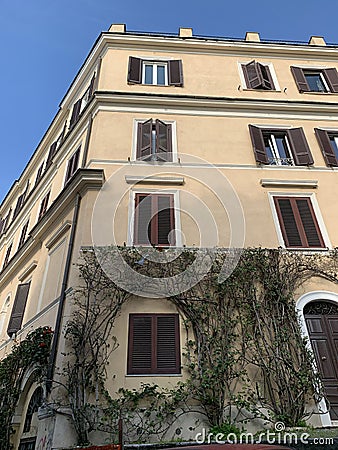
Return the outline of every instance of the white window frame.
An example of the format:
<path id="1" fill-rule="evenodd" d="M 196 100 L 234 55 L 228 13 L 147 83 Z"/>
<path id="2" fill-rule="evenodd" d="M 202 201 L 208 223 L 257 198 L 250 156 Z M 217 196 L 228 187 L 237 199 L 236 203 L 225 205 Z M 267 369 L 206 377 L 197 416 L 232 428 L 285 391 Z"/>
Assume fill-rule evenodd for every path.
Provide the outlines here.
<path id="1" fill-rule="evenodd" d="M 288 140 L 287 133 L 285 133 L 285 140 L 287 148 L 287 150 L 290 156 L 291 157 L 287 158 L 292 163 L 288 164 L 282 164 L 280 163 L 282 159 L 279 153 L 278 147 L 276 143 L 276 140 L 274 132 L 269 133 L 269 130 L 266 130 L 266 134 L 269 134 L 269 142 L 271 146 L 271 150 L 276 163 L 277 164 L 272 164 L 270 165 L 283 166 L 293 166 L 295 165 L 294 160 L 289 141 Z M 280 130 L 281 133 L 285 130 Z M 264 128 L 263 130 L 263 136 L 264 134 Z M 280 131 L 276 131 L 277 134 Z"/>
<path id="2" fill-rule="evenodd" d="M 179 190 L 167 189 L 131 189 L 129 197 L 128 218 L 128 228 L 127 245 L 130 246 L 136 245 L 134 243 L 135 219 L 135 200 L 136 194 L 170 194 L 174 196 L 174 208 L 175 230 L 175 239 L 176 245 L 170 248 L 178 248 L 182 247 L 182 240 L 180 210 L 180 205 Z M 143 246 L 137 245 L 140 247 L 146 247 L 145 245 Z"/>
<path id="3" fill-rule="evenodd" d="M 274 88 L 273 90 L 263 90 L 265 92 L 280 92 L 281 90 L 276 74 L 273 64 L 273 63 L 269 62 L 267 63 L 260 61 L 256 61 L 268 68 L 272 79 L 273 80 Z M 245 78 L 243 71 L 243 65 L 246 65 L 252 62 L 252 58 L 251 60 L 243 61 L 238 61 L 238 69 L 242 88 L 246 90 L 254 91 L 255 89 L 253 89 L 247 86 Z M 262 91 L 262 89 L 256 89 L 258 90 Z"/>
<path id="4" fill-rule="evenodd" d="M 330 241 L 329 237 L 316 197 L 314 193 L 309 193 L 279 192 L 268 192 L 268 196 L 277 235 L 280 247 L 290 250 L 301 250 L 310 253 L 313 251 L 326 251 L 332 249 L 332 245 Z M 286 247 L 283 236 L 282 230 L 277 211 L 274 200 L 274 197 L 306 197 L 310 199 L 314 214 L 318 224 L 319 229 L 321 233 L 324 242 L 325 248 L 310 248 L 298 247 L 292 248 Z"/>
<path id="5" fill-rule="evenodd" d="M 158 161 L 141 161 L 137 160 L 137 150 L 138 128 L 138 124 L 146 121 L 150 119 L 149 117 L 142 119 L 134 119 L 133 127 L 132 148 L 132 155 L 131 160 L 140 163 L 147 164 L 151 163 L 152 164 L 158 164 Z M 162 122 L 166 124 L 171 125 L 171 135 L 172 141 L 171 145 L 172 153 L 172 160 L 164 163 L 167 165 L 173 163 L 178 163 L 177 146 L 177 138 L 176 121 L 162 120 Z M 160 162 L 163 164 L 164 162 Z"/>
<path id="6" fill-rule="evenodd" d="M 166 61 L 143 60 L 142 60 L 142 84 L 154 86 L 154 85 L 161 86 L 168 86 L 168 62 Z M 164 66 L 165 69 L 164 72 L 165 77 L 164 84 L 158 84 L 157 81 L 157 67 L 160 66 Z M 146 83 L 146 73 L 145 66 L 152 66 L 153 78 L 153 83 Z"/>

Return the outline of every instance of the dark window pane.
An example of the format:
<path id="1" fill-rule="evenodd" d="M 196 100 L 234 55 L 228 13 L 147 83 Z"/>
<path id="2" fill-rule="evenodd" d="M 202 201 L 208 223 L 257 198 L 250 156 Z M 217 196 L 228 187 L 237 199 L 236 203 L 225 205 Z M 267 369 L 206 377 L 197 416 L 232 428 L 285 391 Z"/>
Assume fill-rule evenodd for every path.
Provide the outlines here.
<path id="1" fill-rule="evenodd" d="M 310 89 L 310 91 L 315 92 L 326 92 L 326 89 L 322 79 L 320 73 L 304 73 L 305 77 Z"/>
<path id="2" fill-rule="evenodd" d="M 145 84 L 153 84 L 153 65 L 146 65 L 144 66 L 145 74 Z"/>
<path id="3" fill-rule="evenodd" d="M 331 146 L 337 159 L 338 159 L 338 148 L 337 141 L 338 137 L 332 136 L 329 137 Z"/>
<path id="4" fill-rule="evenodd" d="M 162 66 L 157 66 L 157 84 L 160 85 L 165 85 L 165 67 L 164 65 Z"/>

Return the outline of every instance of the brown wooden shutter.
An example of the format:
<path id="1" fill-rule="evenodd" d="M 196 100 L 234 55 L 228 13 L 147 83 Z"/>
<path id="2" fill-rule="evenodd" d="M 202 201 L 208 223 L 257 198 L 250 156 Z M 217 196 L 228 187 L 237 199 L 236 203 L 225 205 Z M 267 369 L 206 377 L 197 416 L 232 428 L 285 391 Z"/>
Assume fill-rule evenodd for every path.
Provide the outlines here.
<path id="1" fill-rule="evenodd" d="M 155 124 L 156 132 L 156 155 L 158 160 L 167 161 L 172 161 L 172 129 L 171 124 L 166 124 L 160 120 L 156 120 L 156 126 Z"/>
<path id="2" fill-rule="evenodd" d="M 146 160 L 150 159 L 152 152 L 152 130 L 153 122 L 151 118 L 145 122 L 138 124 L 137 147 L 137 156 L 136 154 L 137 159 Z"/>
<path id="3" fill-rule="evenodd" d="M 48 155 L 46 165 L 46 169 L 51 165 L 52 161 L 53 158 L 57 151 L 57 145 L 58 145 L 57 141 L 56 141 L 51 144 Z"/>
<path id="4" fill-rule="evenodd" d="M 0 237 L 3 233 L 3 231 L 5 220 L 6 219 L 0 219 Z"/>
<path id="5" fill-rule="evenodd" d="M 147 373 L 151 373 L 154 371 L 153 364 L 154 357 L 153 356 L 154 349 L 153 340 L 153 333 L 152 318 L 153 317 L 139 314 L 131 314 L 129 318 L 129 331 L 128 354 L 128 374 Z"/>
<path id="6" fill-rule="evenodd" d="M 79 164 L 80 148 L 81 147 L 79 147 L 69 160 L 68 163 L 66 175 L 65 182 L 66 183 L 70 180 L 77 170 Z"/>
<path id="7" fill-rule="evenodd" d="M 302 128 L 295 128 L 293 129 L 287 130 L 287 134 L 289 138 L 290 144 L 292 151 L 295 165 L 312 165 L 314 162 L 308 145 Z"/>
<path id="8" fill-rule="evenodd" d="M 321 235 L 317 221 L 315 217 L 311 202 L 309 198 L 295 198 L 295 202 L 297 206 L 298 210 L 300 216 L 306 239 L 306 246 L 319 248 L 320 247 L 324 247 L 324 243 Z"/>
<path id="9" fill-rule="evenodd" d="M 274 200 L 284 240 L 286 247 L 302 247 L 302 242 L 296 221 L 294 209 L 292 204 L 291 199 L 283 197 L 279 198 L 275 197 Z"/>
<path id="10" fill-rule="evenodd" d="M 135 199 L 135 215 L 134 238 L 134 243 L 140 245 L 149 245 L 153 242 L 151 242 L 152 210 L 152 196 L 145 194 L 136 194 Z"/>
<path id="11" fill-rule="evenodd" d="M 96 79 L 96 76 L 95 71 L 91 79 L 88 92 L 88 101 L 90 100 L 93 94 L 94 90 L 93 91 L 95 82 Z"/>
<path id="12" fill-rule="evenodd" d="M 255 61 L 251 61 L 251 62 L 245 65 L 244 64 L 242 65 L 244 76 L 246 80 L 247 87 L 253 89 L 258 88 L 261 84 L 261 78 L 259 73 L 257 69 L 257 66 Z"/>
<path id="13" fill-rule="evenodd" d="M 82 98 L 75 102 L 75 103 L 73 107 L 72 113 L 70 121 L 69 128 L 73 127 L 77 121 L 79 117 L 81 111 L 82 99 Z"/>
<path id="14" fill-rule="evenodd" d="M 165 245 L 163 246 L 175 245 L 175 238 L 174 233 L 170 233 L 175 228 L 174 221 L 174 214 L 173 195 L 169 194 L 163 195 L 159 194 L 154 197 L 154 201 L 156 205 L 156 213 L 151 221 L 155 223 L 152 228 L 153 232 L 152 241 L 157 245 Z M 169 232 L 171 238 L 171 242 L 169 242 Z"/>
<path id="15" fill-rule="evenodd" d="M 19 284 L 18 286 L 10 318 L 7 330 L 7 334 L 11 337 L 11 336 L 19 331 L 21 327 L 25 310 L 27 300 L 30 286 L 30 283 Z"/>
<path id="16" fill-rule="evenodd" d="M 169 85 L 178 86 L 183 86 L 183 78 L 182 61 L 180 60 L 169 60 L 168 63 L 168 83 Z"/>
<path id="17" fill-rule="evenodd" d="M 41 203 L 40 209 L 38 217 L 38 221 L 39 220 L 43 217 L 47 210 L 49 200 L 50 192 L 48 192 L 43 199 Z"/>
<path id="18" fill-rule="evenodd" d="M 336 93 L 338 92 L 338 76 L 337 69 L 335 68 L 329 68 L 323 70 L 324 75 L 331 92 Z"/>
<path id="19" fill-rule="evenodd" d="M 261 164 L 268 164 L 269 162 L 266 153 L 263 135 L 261 129 L 255 126 L 251 125 L 249 125 L 249 129 L 252 142 L 253 146 L 253 149 L 256 161 L 257 162 Z"/>
<path id="20" fill-rule="evenodd" d="M 3 264 L 3 268 L 1 269 L 3 269 L 7 266 L 9 262 L 12 249 L 13 245 L 13 243 L 11 243 L 7 249 L 5 257 Z"/>
<path id="21" fill-rule="evenodd" d="M 284 240 L 286 247 L 292 248 L 296 247 L 303 248 L 324 248 L 324 242 L 312 207 L 311 200 L 307 197 L 274 197 L 274 200 Z"/>
<path id="22" fill-rule="evenodd" d="M 309 92 L 310 90 L 309 86 L 304 75 L 303 69 L 297 67 L 291 66 L 291 71 L 293 75 L 297 85 L 299 91 L 302 92 Z"/>
<path id="23" fill-rule="evenodd" d="M 156 316 L 156 335 L 157 339 L 156 352 L 156 364 L 158 373 L 180 373 L 180 355 L 179 332 L 178 315 L 163 315 L 165 314 Z"/>
<path id="24" fill-rule="evenodd" d="M 29 221 L 27 221 L 22 229 L 21 235 L 20 238 L 18 248 L 19 249 L 23 246 L 26 240 L 26 237 L 28 229 Z"/>
<path id="25" fill-rule="evenodd" d="M 320 145 L 323 155 L 325 161 L 328 166 L 338 166 L 338 161 L 334 151 L 330 142 L 329 136 L 327 132 L 327 131 L 316 128 L 315 129 L 315 134 Z"/>
<path id="26" fill-rule="evenodd" d="M 257 68 L 260 74 L 262 82 L 262 87 L 263 89 L 272 90 L 274 89 L 274 85 L 270 71 L 268 66 L 264 65 L 260 63 L 257 63 Z"/>
<path id="27" fill-rule="evenodd" d="M 9 220 L 11 215 L 12 209 L 11 207 L 10 209 L 6 217 L 5 217 L 3 226 L 2 231 L 4 234 L 7 230 L 9 225 Z"/>
<path id="28" fill-rule="evenodd" d="M 127 80 L 129 83 L 140 84 L 142 81 L 142 60 L 139 58 L 133 57 L 129 57 L 128 77 Z"/>

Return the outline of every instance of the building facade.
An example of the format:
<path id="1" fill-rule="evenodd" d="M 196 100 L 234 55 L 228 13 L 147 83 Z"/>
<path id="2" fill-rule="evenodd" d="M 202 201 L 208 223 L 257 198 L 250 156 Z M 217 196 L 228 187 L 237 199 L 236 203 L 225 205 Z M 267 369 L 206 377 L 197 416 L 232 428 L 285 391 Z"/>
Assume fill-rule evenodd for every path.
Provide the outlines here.
<path id="1" fill-rule="evenodd" d="M 0 353 L 2 358 L 9 354 L 15 341 L 23 340 L 29 332 L 41 326 L 48 326 L 55 330 L 51 359 L 55 367 L 62 366 L 64 343 L 63 327 L 74 312 L 68 299 L 79 282 L 76 267 L 81 249 L 101 245 L 177 247 L 259 247 L 324 253 L 338 246 L 336 197 L 338 192 L 337 178 L 338 156 L 338 48 L 315 36 L 307 43 L 263 42 L 258 33 L 247 33 L 244 40 L 194 36 L 190 28 L 180 28 L 178 35 L 128 33 L 124 25 L 113 25 L 99 36 L 61 102 L 59 110 L 17 182 L 11 188 L 0 207 Z M 154 382 L 161 386 L 171 385 L 185 378 L 185 368 L 181 369 L 185 327 L 172 303 L 149 294 L 149 298 L 136 296 L 123 306 L 114 332 L 119 342 L 110 386 L 112 393 L 119 388 L 136 389 L 143 383 Z M 293 301 L 300 314 L 302 331 L 312 342 L 314 363 L 323 377 L 331 404 L 331 413 L 322 404 L 317 405 L 319 413 L 310 420 L 316 426 L 331 426 L 336 422 L 338 376 L 336 357 L 335 316 L 330 317 L 321 311 L 316 323 L 306 322 L 303 311 L 310 302 L 317 301 L 332 305 L 338 305 L 338 286 L 328 280 L 312 279 Z M 43 396 L 28 372 L 22 380 L 22 394 L 12 423 L 16 431 L 12 438 L 15 448 L 30 449 L 44 438 L 50 448 L 65 448 L 75 443 L 71 422 L 61 414 L 47 418 L 37 415 L 34 400 Z M 172 319 L 175 352 L 170 367 L 163 371 L 154 361 L 147 370 L 135 368 L 130 358 L 132 333 L 136 334 L 140 315 L 148 317 L 151 332 L 159 340 L 160 317 Z M 32 410 L 32 425 L 25 428 L 25 416 Z"/>

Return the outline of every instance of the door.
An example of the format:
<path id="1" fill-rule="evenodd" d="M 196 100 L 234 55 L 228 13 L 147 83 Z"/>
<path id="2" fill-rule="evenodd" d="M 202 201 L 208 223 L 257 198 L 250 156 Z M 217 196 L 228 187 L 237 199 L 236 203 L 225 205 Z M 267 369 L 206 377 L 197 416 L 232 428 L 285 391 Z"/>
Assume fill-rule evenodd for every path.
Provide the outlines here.
<path id="1" fill-rule="evenodd" d="M 315 301 L 306 305 L 304 309 L 304 315 L 311 343 L 318 369 L 321 375 L 322 382 L 326 393 L 326 398 L 329 403 L 331 420 L 338 420 L 338 306 L 332 303 L 323 301 Z"/>

